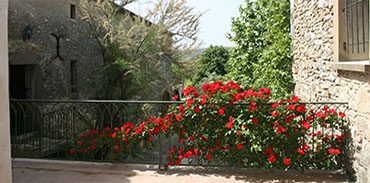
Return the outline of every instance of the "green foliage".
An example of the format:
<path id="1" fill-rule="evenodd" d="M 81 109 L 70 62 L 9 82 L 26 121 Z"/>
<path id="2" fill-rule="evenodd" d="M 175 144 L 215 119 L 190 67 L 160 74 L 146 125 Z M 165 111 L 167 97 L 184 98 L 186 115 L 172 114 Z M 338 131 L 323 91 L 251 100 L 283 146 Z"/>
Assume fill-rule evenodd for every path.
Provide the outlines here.
<path id="1" fill-rule="evenodd" d="M 187 5 L 186 0 L 158 0 L 144 18 L 133 14 L 124 8 L 124 6 L 136 0 L 123 0 L 121 5 L 116 4 L 117 1 L 111 0 L 102 1 L 80 0 L 80 8 L 82 19 L 86 21 L 90 27 L 93 35 L 100 47 L 104 63 L 97 71 L 96 78 L 97 98 L 102 99 L 130 99 L 151 100 L 160 98 L 160 93 L 171 89 L 172 80 L 171 77 L 171 66 L 183 52 L 187 52 L 195 48 L 198 44 L 197 36 L 199 21 L 201 14 L 195 13 L 193 8 Z M 152 92 L 160 90 L 160 92 Z"/>
<path id="2" fill-rule="evenodd" d="M 246 0 L 244 6 L 240 8 L 240 16 L 232 19 L 232 34 L 228 36 L 235 46 L 231 51 L 229 60 L 226 66 L 227 76 L 231 79 L 245 86 L 256 88 L 263 87 L 267 87 L 272 89 L 274 94 L 273 98 L 280 97 L 286 97 L 291 95 L 293 82 L 291 73 L 292 61 L 290 30 L 290 6 L 288 0 L 278 0 L 274 1 L 266 0 L 258 0 L 254 1 Z"/>
<path id="3" fill-rule="evenodd" d="M 238 84 L 231 81 L 225 83 L 217 81 L 212 83 L 205 83 L 200 89 L 190 86 L 184 89 L 185 100 L 183 104 L 171 105 L 166 115 L 157 118 L 153 117 L 138 124 L 128 122 L 116 127 L 109 127 L 99 130 L 94 129 L 84 134 L 80 135 L 69 151 L 69 158 L 76 159 L 83 158 L 100 157 L 102 151 L 109 149 L 122 158 L 158 147 L 159 143 L 170 143 L 167 160 L 169 165 L 176 165 L 192 162 L 198 164 L 226 165 L 252 167 L 271 169 L 307 168 L 324 169 L 337 169 L 342 167 L 343 163 L 346 134 L 345 130 L 348 125 L 344 113 L 320 104 L 319 106 L 302 104 L 297 96 L 284 100 L 279 99 L 275 102 L 270 101 L 271 91 L 266 88 L 244 90 Z M 178 142 L 167 140 L 157 141 L 158 136 L 170 139 L 177 136 Z M 105 156 L 106 160 L 110 160 L 111 156 Z"/>
<path id="4" fill-rule="evenodd" d="M 205 79 L 211 77 L 213 78 L 219 76 L 223 76 L 226 74 L 225 65 L 229 58 L 229 50 L 221 46 L 211 46 L 205 50 L 199 57 L 197 61 L 197 72 L 193 79 L 193 83 L 199 83 Z"/>
<path id="5" fill-rule="evenodd" d="M 88 0 L 83 0 L 80 7 L 84 19 L 89 24 L 95 38 L 100 46 L 104 63 L 101 67 L 97 68 L 96 81 L 97 88 L 96 97 L 100 99 L 146 99 L 145 96 L 154 97 L 148 94 L 156 87 L 157 83 L 165 83 L 163 77 L 160 73 L 162 66 L 165 61 L 166 54 L 170 54 L 171 45 L 170 36 L 165 30 L 163 26 L 149 24 L 145 19 L 137 16 L 133 16 L 120 6 L 110 1 L 106 1 L 92 2 Z"/>

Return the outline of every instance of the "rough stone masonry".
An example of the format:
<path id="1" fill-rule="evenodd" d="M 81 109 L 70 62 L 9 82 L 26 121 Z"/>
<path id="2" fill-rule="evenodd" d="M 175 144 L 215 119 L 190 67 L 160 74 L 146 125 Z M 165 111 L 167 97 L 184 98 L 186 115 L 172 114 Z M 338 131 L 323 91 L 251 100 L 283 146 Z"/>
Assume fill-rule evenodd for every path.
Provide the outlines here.
<path id="1" fill-rule="evenodd" d="M 291 7 L 294 63 L 293 66 L 293 74 L 296 84 L 295 93 L 305 101 L 313 101 L 332 102 L 343 101 L 349 103 L 349 109 L 347 115 L 350 121 L 351 138 L 350 155 L 353 159 L 352 167 L 358 182 L 370 182 L 370 69 L 367 68 L 366 72 L 343 71 L 335 69 L 334 52 L 333 46 L 334 42 L 333 6 L 336 0 L 291 0 L 292 8 Z"/>

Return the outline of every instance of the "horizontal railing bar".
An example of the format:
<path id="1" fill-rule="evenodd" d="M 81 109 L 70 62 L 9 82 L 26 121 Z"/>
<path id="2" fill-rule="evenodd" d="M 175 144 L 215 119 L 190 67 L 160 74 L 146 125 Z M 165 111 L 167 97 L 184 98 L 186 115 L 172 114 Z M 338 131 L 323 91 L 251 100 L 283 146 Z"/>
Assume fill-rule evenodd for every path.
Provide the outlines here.
<path id="1" fill-rule="evenodd" d="M 129 103 L 140 104 L 182 104 L 185 102 L 181 101 L 157 101 L 131 100 L 47 100 L 29 99 L 12 99 L 9 101 L 14 102 L 31 102 L 50 103 L 126 103 L 131 104 Z"/>
<path id="2" fill-rule="evenodd" d="M 10 99 L 11 102 L 36 102 L 55 103 L 124 103 L 131 104 L 129 103 L 138 104 L 183 104 L 186 102 L 184 101 L 154 101 L 134 100 L 55 100 L 25 99 Z M 348 102 L 345 102 L 342 101 L 338 102 L 298 102 L 298 104 L 330 104 L 339 104 L 348 105 Z M 245 102 L 235 102 L 234 105 L 249 105 L 249 103 Z M 267 102 L 266 104 L 272 104 L 271 102 Z"/>
<path id="3" fill-rule="evenodd" d="M 342 104 L 347 105 L 350 103 L 341 101 L 339 102 L 300 102 L 298 103 L 305 104 Z"/>

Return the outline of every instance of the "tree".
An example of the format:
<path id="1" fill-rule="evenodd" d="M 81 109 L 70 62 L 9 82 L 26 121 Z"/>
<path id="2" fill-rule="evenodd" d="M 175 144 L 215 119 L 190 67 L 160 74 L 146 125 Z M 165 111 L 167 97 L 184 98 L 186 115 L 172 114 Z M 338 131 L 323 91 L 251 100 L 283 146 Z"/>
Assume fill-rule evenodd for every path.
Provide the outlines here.
<path id="1" fill-rule="evenodd" d="M 226 74 L 225 65 L 229 58 L 229 50 L 221 46 L 211 46 L 205 50 L 199 57 L 197 61 L 197 72 L 195 76 L 193 78 L 193 82 L 194 84 L 199 83 L 203 80 L 201 79 L 213 78 L 217 76 L 223 76 Z"/>
<path id="2" fill-rule="evenodd" d="M 86 0 L 82 0 L 80 5 L 83 18 L 89 25 L 101 49 L 104 64 L 98 71 L 98 85 L 100 89 L 97 94 L 98 98 L 111 99 L 153 99 L 153 90 L 157 88 L 170 88 L 170 80 L 167 72 L 170 72 L 169 66 L 176 60 L 183 51 L 187 51 L 193 49 L 199 42 L 196 35 L 198 29 L 200 14 L 194 13 L 192 8 L 187 6 L 185 0 L 180 1 L 170 0 L 158 0 L 157 2 L 144 18 L 138 16 L 124 9 L 124 6 L 134 1 L 132 0 L 121 1 L 119 5 L 113 0 L 100 0 L 96 1 Z M 163 95 L 159 91 L 158 96 Z"/>
<path id="3" fill-rule="evenodd" d="M 290 32 L 290 9 L 289 0 L 278 0 L 274 1 L 266 0 L 246 0 L 245 5 L 239 8 L 240 16 L 232 19 L 232 29 L 229 38 L 236 46 L 231 50 L 230 59 L 227 64 L 226 69 L 228 73 L 227 76 L 231 79 L 245 86 L 257 88 L 264 87 L 270 87 L 275 93 L 274 97 L 278 96 L 283 97 L 292 94 L 292 84 L 293 82 L 291 70 L 292 64 L 292 58 Z"/>

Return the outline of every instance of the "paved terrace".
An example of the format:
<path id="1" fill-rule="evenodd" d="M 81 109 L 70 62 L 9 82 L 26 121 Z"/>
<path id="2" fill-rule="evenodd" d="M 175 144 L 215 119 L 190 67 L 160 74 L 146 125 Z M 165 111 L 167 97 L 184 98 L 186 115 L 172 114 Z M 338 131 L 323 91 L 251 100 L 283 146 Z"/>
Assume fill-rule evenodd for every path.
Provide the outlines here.
<path id="1" fill-rule="evenodd" d="M 295 171 L 279 171 L 248 169 L 200 167 L 181 167 L 171 168 L 166 171 L 158 171 L 158 166 L 154 165 L 115 164 L 109 163 L 94 163 L 88 162 L 66 161 L 36 160 L 32 159 L 12 159 L 13 178 L 13 182 L 18 183 L 77 183 L 81 182 L 96 183 L 139 183 L 141 182 L 150 183 L 170 182 L 187 183 L 195 182 L 208 183 L 255 182 L 346 182 L 346 178 L 342 173 L 329 172 L 307 171 L 303 173 Z"/>

